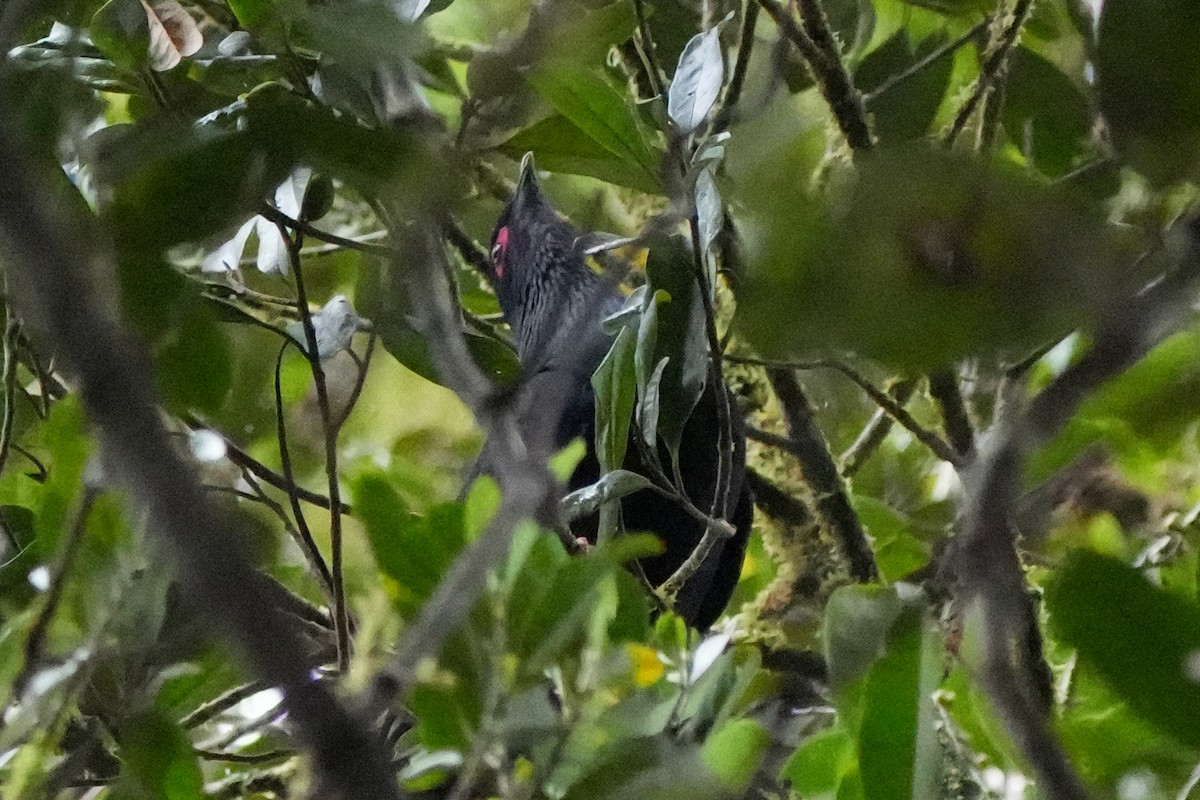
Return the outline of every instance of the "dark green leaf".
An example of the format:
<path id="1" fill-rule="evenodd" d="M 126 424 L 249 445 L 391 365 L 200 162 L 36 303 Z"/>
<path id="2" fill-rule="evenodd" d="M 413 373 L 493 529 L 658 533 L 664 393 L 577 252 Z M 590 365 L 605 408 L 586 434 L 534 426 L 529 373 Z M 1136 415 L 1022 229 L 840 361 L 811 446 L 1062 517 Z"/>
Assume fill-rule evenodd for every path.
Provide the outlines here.
<path id="1" fill-rule="evenodd" d="M 146 64 L 150 42 L 149 24 L 146 9 L 139 0 L 109 0 L 94 15 L 87 31 L 98 49 L 116 64 L 129 69 L 136 69 Z"/>
<path id="2" fill-rule="evenodd" d="M 660 237 L 651 243 L 647 264 L 647 275 L 653 298 L 660 298 L 656 311 L 658 320 L 653 359 L 646 362 L 657 366 L 663 358 L 669 359 L 664 370 L 660 390 L 659 435 L 674 454 L 678 449 L 684 426 L 704 390 L 708 375 L 708 350 L 703 303 L 693 270 L 691 253 L 679 238 Z"/>
<path id="3" fill-rule="evenodd" d="M 912 78 L 896 85 L 871 102 L 869 110 L 874 119 L 874 131 L 882 143 L 893 143 L 920 138 L 927 134 L 949 85 L 953 58 L 941 58 Z M 877 89 L 888 79 L 908 69 L 942 44 L 946 37 L 940 34 L 925 38 L 914 50 L 907 31 L 902 29 L 867 55 L 857 67 L 854 74 L 856 86 L 866 94 Z"/>
<path id="4" fill-rule="evenodd" d="M 191 745 L 179 725 L 158 710 L 150 710 L 134 716 L 124 723 L 120 750 L 121 762 L 125 770 L 123 780 L 129 781 L 157 800 L 197 800 L 203 796 L 203 778 Z"/>
<path id="5" fill-rule="evenodd" d="M 1152 4 L 1134 0 L 1106 0 L 1101 11 L 1095 60 L 1100 106 L 1120 155 L 1157 185 L 1196 177 L 1200 159 L 1200 60 L 1184 55 L 1194 53 L 1200 43 L 1200 5 L 1191 0 L 1161 0 Z"/>
<path id="6" fill-rule="evenodd" d="M 1058 177 L 1077 167 L 1086 153 L 1092 126 L 1092 115 L 1086 99 L 1078 86 L 1051 62 L 1026 48 L 1017 48 L 1010 57 L 1002 117 L 1008 135 L 1023 152 L 1027 153 L 1037 168 L 1047 176 Z"/>
<path id="7" fill-rule="evenodd" d="M 1200 727 L 1194 723 L 1200 716 L 1200 606 L 1153 586 L 1138 571 L 1113 558 L 1082 551 L 1071 558 L 1051 583 L 1047 595 L 1051 627 L 1063 641 L 1077 648 L 1081 662 L 1095 669 L 1118 696 L 1141 716 L 1186 745 L 1200 748 Z"/>

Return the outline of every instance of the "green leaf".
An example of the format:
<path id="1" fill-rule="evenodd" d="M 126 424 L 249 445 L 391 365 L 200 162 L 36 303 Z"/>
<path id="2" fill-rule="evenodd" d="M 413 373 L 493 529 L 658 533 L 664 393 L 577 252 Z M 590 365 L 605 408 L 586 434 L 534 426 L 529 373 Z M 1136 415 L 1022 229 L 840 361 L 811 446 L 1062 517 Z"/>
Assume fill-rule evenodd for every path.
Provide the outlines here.
<path id="1" fill-rule="evenodd" d="M 705 743 L 701 755 L 702 760 L 725 790 L 734 795 L 743 795 L 749 788 L 771 739 L 769 733 L 756 721 L 749 719 L 737 719 L 719 728 Z"/>
<path id="2" fill-rule="evenodd" d="M 565 116 L 553 115 L 517 132 L 499 147 L 500 151 L 518 160 L 527 152 L 534 152 L 539 166 L 552 172 L 595 177 L 610 183 L 635 189 L 650 194 L 659 194 L 662 190 L 657 180 L 640 164 L 625 160 L 613 154 Z"/>
<path id="3" fill-rule="evenodd" d="M 93 42 L 102 53 L 118 65 L 130 69 L 141 68 L 147 61 L 150 42 L 149 24 L 146 9 L 139 0 L 109 0 L 96 11 L 89 24 L 88 33 Z"/>
<path id="4" fill-rule="evenodd" d="M 1051 582 L 1046 596 L 1052 628 L 1061 640 L 1077 649 L 1080 661 L 1095 669 L 1116 694 L 1141 716 L 1185 745 L 1200 747 L 1200 728 L 1195 723 L 1200 714 L 1200 606 L 1151 585 L 1138 571 L 1115 559 L 1082 551 L 1069 560 Z"/>
<path id="5" fill-rule="evenodd" d="M 832 593 L 826 606 L 822 629 L 822 634 L 831 687 L 836 690 L 846 687 L 862 678 L 883 653 L 888 634 L 894 621 L 902 609 L 902 604 L 894 589 L 877 586 L 843 586 Z"/>
<path id="6" fill-rule="evenodd" d="M 1154 183 L 1159 185 L 1196 177 L 1200 159 L 1200 60 L 1184 55 L 1194 53 L 1200 43 L 1200 5 L 1191 0 L 1161 0 L 1152 4 L 1136 0 L 1105 0 L 1100 16 L 1095 61 L 1100 107 L 1119 154 Z"/>
<path id="7" fill-rule="evenodd" d="M 655 311 L 657 322 L 652 359 L 645 359 L 644 364 L 658 366 L 664 358 L 668 359 L 660 386 L 660 410 L 657 427 L 659 435 L 674 455 L 678 451 L 684 426 L 704 391 L 708 376 L 708 350 L 703 303 L 692 267 L 691 253 L 679 238 L 660 237 L 651 242 L 647 265 L 647 274 L 651 300 L 657 300 Z"/>
<path id="8" fill-rule="evenodd" d="M 911 605 L 896 618 L 889 633 L 886 652 L 871 668 L 866 684 L 858 736 L 859 767 L 864 795 L 869 800 L 921 799 L 937 796 L 942 756 L 936 730 L 937 713 L 931 697 L 941 678 L 941 644 L 925 623 L 924 611 Z"/>
<path id="9" fill-rule="evenodd" d="M 351 486 L 356 517 L 362 521 L 378 566 L 394 583 L 388 586 L 401 613 L 407 615 L 415 612 L 435 589 L 442 575 L 464 544 L 464 519 L 461 505 L 454 504 L 435 507 L 426 518 L 417 517 L 408 510 L 399 495 L 382 474 L 368 472 L 358 477 Z"/>
<path id="10" fill-rule="evenodd" d="M 596 608 L 601 580 L 612 566 L 607 560 L 590 555 L 574 558 L 557 568 L 548 584 L 544 585 L 533 605 L 522 614 L 512 637 L 513 650 L 521 659 L 522 674 L 529 678 L 539 677 L 543 669 L 565 652 L 580 645 L 585 638 L 588 619 Z"/>
<path id="11" fill-rule="evenodd" d="M 601 469 L 606 472 L 619 468 L 624 462 L 636 393 L 636 381 L 634 375 L 634 334 L 628 329 L 622 329 L 592 378 L 592 385 L 596 395 L 596 450 Z"/>
<path id="12" fill-rule="evenodd" d="M 1051 177 L 1059 177 L 1076 168 L 1089 151 L 1088 144 L 1093 122 L 1088 102 L 1078 85 L 1051 62 L 1028 49 L 1021 47 L 1011 52 L 1001 118 L 1009 136 L 1018 147 L 1029 155 L 1034 165 L 1044 174 Z"/>
<path id="13" fill-rule="evenodd" d="M 650 144 L 637 113 L 629 104 L 625 94 L 614 88 L 599 70 L 558 63 L 543 63 L 527 74 L 526 78 L 542 98 L 597 144 L 629 166 L 641 168 L 650 180 L 657 184 L 656 171 L 660 155 Z"/>
<path id="14" fill-rule="evenodd" d="M 831 800 L 835 796 L 854 755 L 854 742 L 843 726 L 837 725 L 809 736 L 788 760 L 781 770 L 781 776 L 790 782 L 794 791 L 804 798 L 819 798 Z"/>
<path id="15" fill-rule="evenodd" d="M 853 351 L 899 369 L 923 371 L 970 356 L 993 357 L 1030 350 L 1090 321 L 1141 285 L 1150 265 L 1136 266 L 1128 236 L 1108 226 L 1100 210 L 1011 170 L 938 149 L 912 146 L 877 151 L 857 160 L 858 169 L 851 186 L 829 203 L 800 200 L 783 180 L 792 171 L 775 166 L 747 179 L 741 194 L 764 238 L 744 290 L 738 318 L 751 341 L 767 355 L 795 357 L 822 351 Z"/>
<path id="16" fill-rule="evenodd" d="M 910 79 L 896 85 L 870 103 L 869 110 L 874 120 L 874 130 L 881 142 L 891 143 L 917 139 L 927 134 L 949 85 L 953 62 L 953 58 L 941 58 Z M 866 56 L 857 67 L 854 74 L 856 86 L 865 93 L 875 90 L 890 78 L 909 69 L 944 42 L 946 37 L 943 33 L 927 37 L 914 49 L 906 29 L 902 29 Z"/>
<path id="17" fill-rule="evenodd" d="M 204 796 L 202 775 L 190 743 L 177 723 L 158 710 L 150 710 L 136 715 L 124 722 L 120 748 L 121 762 L 124 769 L 122 780 L 132 783 L 151 797 L 163 800 L 196 800 Z"/>
<path id="18" fill-rule="evenodd" d="M 929 560 L 928 549 L 915 529 L 912 521 L 889 506 L 883 500 L 856 494 L 851 497 L 855 512 L 869 533 L 874 543 L 876 556 L 881 575 L 889 582 L 897 581 L 926 565 Z"/>

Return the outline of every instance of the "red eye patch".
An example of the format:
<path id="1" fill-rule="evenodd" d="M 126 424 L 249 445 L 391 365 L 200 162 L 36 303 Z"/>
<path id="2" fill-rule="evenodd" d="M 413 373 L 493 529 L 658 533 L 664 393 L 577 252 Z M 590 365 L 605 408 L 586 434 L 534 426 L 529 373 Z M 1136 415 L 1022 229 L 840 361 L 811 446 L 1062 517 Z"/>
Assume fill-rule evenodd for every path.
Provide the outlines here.
<path id="1" fill-rule="evenodd" d="M 502 278 L 504 275 L 505 268 L 501 260 L 507 248 L 509 239 L 509 231 L 507 225 L 500 228 L 496 235 L 495 243 L 491 253 L 491 258 L 497 278 Z"/>

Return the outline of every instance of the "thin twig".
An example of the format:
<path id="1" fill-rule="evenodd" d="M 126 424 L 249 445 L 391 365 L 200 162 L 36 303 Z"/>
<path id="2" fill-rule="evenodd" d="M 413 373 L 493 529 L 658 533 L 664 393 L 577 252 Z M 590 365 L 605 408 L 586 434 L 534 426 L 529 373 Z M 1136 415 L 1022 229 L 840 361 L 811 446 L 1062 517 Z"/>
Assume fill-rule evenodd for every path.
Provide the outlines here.
<path id="1" fill-rule="evenodd" d="M 259 214 L 279 227 L 289 229 L 305 236 L 348 249 L 387 258 L 394 257 L 398 252 L 392 247 L 348 238 L 322 231 L 306 221 L 294 219 L 273 206 L 265 202 L 259 209 Z M 282 232 L 286 241 L 291 239 L 286 230 Z"/>
<path id="2" fill-rule="evenodd" d="M 3 373 L 1 379 L 4 394 L 3 416 L 0 420 L 0 474 L 2 474 L 7 461 L 15 416 L 16 384 L 18 359 L 16 349 L 20 327 L 17 316 L 11 306 L 5 304 L 4 309 L 6 319 L 3 340 Z"/>
<path id="3" fill-rule="evenodd" d="M 966 32 L 955 39 L 937 48 L 907 69 L 890 77 L 881 84 L 863 96 L 864 105 L 869 109 L 874 102 L 898 86 L 921 74 L 932 65 L 974 40 L 991 24 L 992 17 L 986 16 Z"/>
<path id="4" fill-rule="evenodd" d="M 1013 10 L 1010 24 L 1002 29 L 989 46 L 989 51 L 971 94 L 958 112 L 944 139 L 945 146 L 952 146 L 964 129 L 980 103 L 984 98 L 993 81 L 1005 67 L 1007 60 L 1032 9 L 1033 0 L 1016 0 Z"/>
<path id="5" fill-rule="evenodd" d="M 46 593 L 44 602 L 25 639 L 22 668 L 12 682 L 12 693 L 15 698 L 20 696 L 41 659 L 43 645 L 50 623 L 60 604 L 68 577 L 84 539 L 87 520 L 98 494 L 97 490 L 87 486 L 74 516 L 74 520 L 67 533 L 58 562 L 54 568 L 52 580 Z"/>
<path id="6" fill-rule="evenodd" d="M 233 688 L 198 707 L 180 720 L 179 725 L 185 730 L 197 727 L 205 723 L 249 697 L 269 688 L 259 681 L 253 681 Z"/>
<path id="7" fill-rule="evenodd" d="M 356 363 L 357 375 L 349 397 L 342 411 L 334 425 L 335 432 L 340 432 L 356 405 L 362 393 L 378 337 L 376 332 L 372 331 L 369 335 L 366 349 L 364 355 L 360 358 L 354 354 L 352 350 L 346 351 Z"/>
<path id="8" fill-rule="evenodd" d="M 642 60 L 651 89 L 665 103 L 666 101 L 666 77 L 658 62 L 656 50 L 651 33 L 645 7 L 644 0 L 632 0 L 638 27 L 633 41 Z"/>
<path id="9" fill-rule="evenodd" d="M 302 551 L 311 569 L 319 580 L 324 591 L 332 598 L 334 594 L 334 582 L 332 574 L 317 546 L 302 510 L 298 492 L 287 492 Z M 274 384 L 277 440 L 279 449 L 281 466 L 285 485 L 293 487 L 297 486 L 291 460 L 287 437 L 281 378 L 282 360 L 289 347 L 294 346 L 294 342 L 288 341 L 281 346 L 275 365 Z M 333 508 L 332 501 L 327 508 Z"/>
<path id="10" fill-rule="evenodd" d="M 298 486 L 286 476 L 275 472 L 251 456 L 226 437 L 225 436 L 226 454 L 229 460 L 272 487 L 310 504 L 328 510 L 331 503 L 327 497 Z M 188 426 L 194 429 L 198 427 L 207 428 L 196 419 L 186 419 Z M 352 509 L 348 504 L 342 503 L 339 508 L 344 515 L 352 515 Z"/>
<path id="11" fill-rule="evenodd" d="M 727 355 L 726 359 L 733 362 L 760 366 L 770 369 L 791 369 L 806 370 L 822 368 L 833 369 L 848 378 L 861 388 L 878 406 L 910 432 L 939 458 L 960 467 L 963 461 L 952 445 L 933 432 L 923 426 L 892 396 L 875 386 L 860 373 L 847 365 L 837 361 L 823 359 L 799 362 L 764 359 Z"/>
<path id="12" fill-rule="evenodd" d="M 715 287 L 709 285 L 700 244 L 700 236 L 697 218 L 694 213 L 690 220 L 693 255 L 693 270 L 703 310 L 711 372 L 710 379 L 714 381 L 714 391 L 717 397 L 718 439 L 718 473 L 709 517 L 720 519 L 726 518 L 732 479 L 735 444 L 733 440 L 733 408 L 724 379 L 722 350 L 717 329 L 713 299 L 715 295 Z M 708 542 L 709 549 L 715 542 Z"/>
<path id="13" fill-rule="evenodd" d="M 297 294 L 296 306 L 301 318 L 306 340 L 306 354 L 312 371 L 324 437 L 326 471 L 330 504 L 330 538 L 334 620 L 338 651 L 338 671 L 344 675 L 348 670 L 350 655 L 350 636 L 344 584 L 343 561 L 342 522 L 340 510 L 340 489 L 338 475 L 337 450 L 338 426 L 334 422 L 329 400 L 327 384 L 303 277 L 303 270 L 300 255 L 302 236 L 299 232 L 292 238 L 282 223 L 277 224 L 288 248 Z M 359 373 L 365 378 L 365 369 Z"/>
<path id="14" fill-rule="evenodd" d="M 471 266 L 482 275 L 487 275 L 490 268 L 490 260 L 488 254 L 474 242 L 471 238 L 462 228 L 457 221 L 448 214 L 442 219 L 442 227 L 447 239 L 462 257 L 465 262 Z"/>
<path id="15" fill-rule="evenodd" d="M 838 462 L 843 477 L 849 479 L 858 471 L 883 443 L 895 422 L 895 418 L 882 408 L 878 408 L 868 423 L 844 453 L 839 457 Z M 896 381 L 886 389 L 887 394 L 899 408 L 903 408 L 916 389 L 917 381 L 909 379 L 902 379 Z"/>
<path id="16" fill-rule="evenodd" d="M 745 0 L 743 11 L 737 54 L 732 75 L 728 84 L 720 110 L 714 117 L 713 130 L 717 132 L 724 130 L 731 124 L 743 89 L 755 38 L 755 33 L 760 7 L 757 0 Z"/>

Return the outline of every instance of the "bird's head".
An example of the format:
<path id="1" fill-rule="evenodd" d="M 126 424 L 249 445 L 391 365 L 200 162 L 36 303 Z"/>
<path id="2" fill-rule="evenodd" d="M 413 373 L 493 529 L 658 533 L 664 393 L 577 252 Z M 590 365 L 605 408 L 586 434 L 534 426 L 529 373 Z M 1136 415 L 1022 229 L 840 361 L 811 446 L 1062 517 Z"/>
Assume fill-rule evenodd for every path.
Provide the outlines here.
<path id="1" fill-rule="evenodd" d="M 523 158 L 515 193 L 502 212 L 492 236 L 488 276 L 504 313 L 521 343 L 547 332 L 535 330 L 567 302 L 569 297 L 594 278 L 577 247 L 581 233 L 559 216 L 539 187 L 531 153 Z"/>

